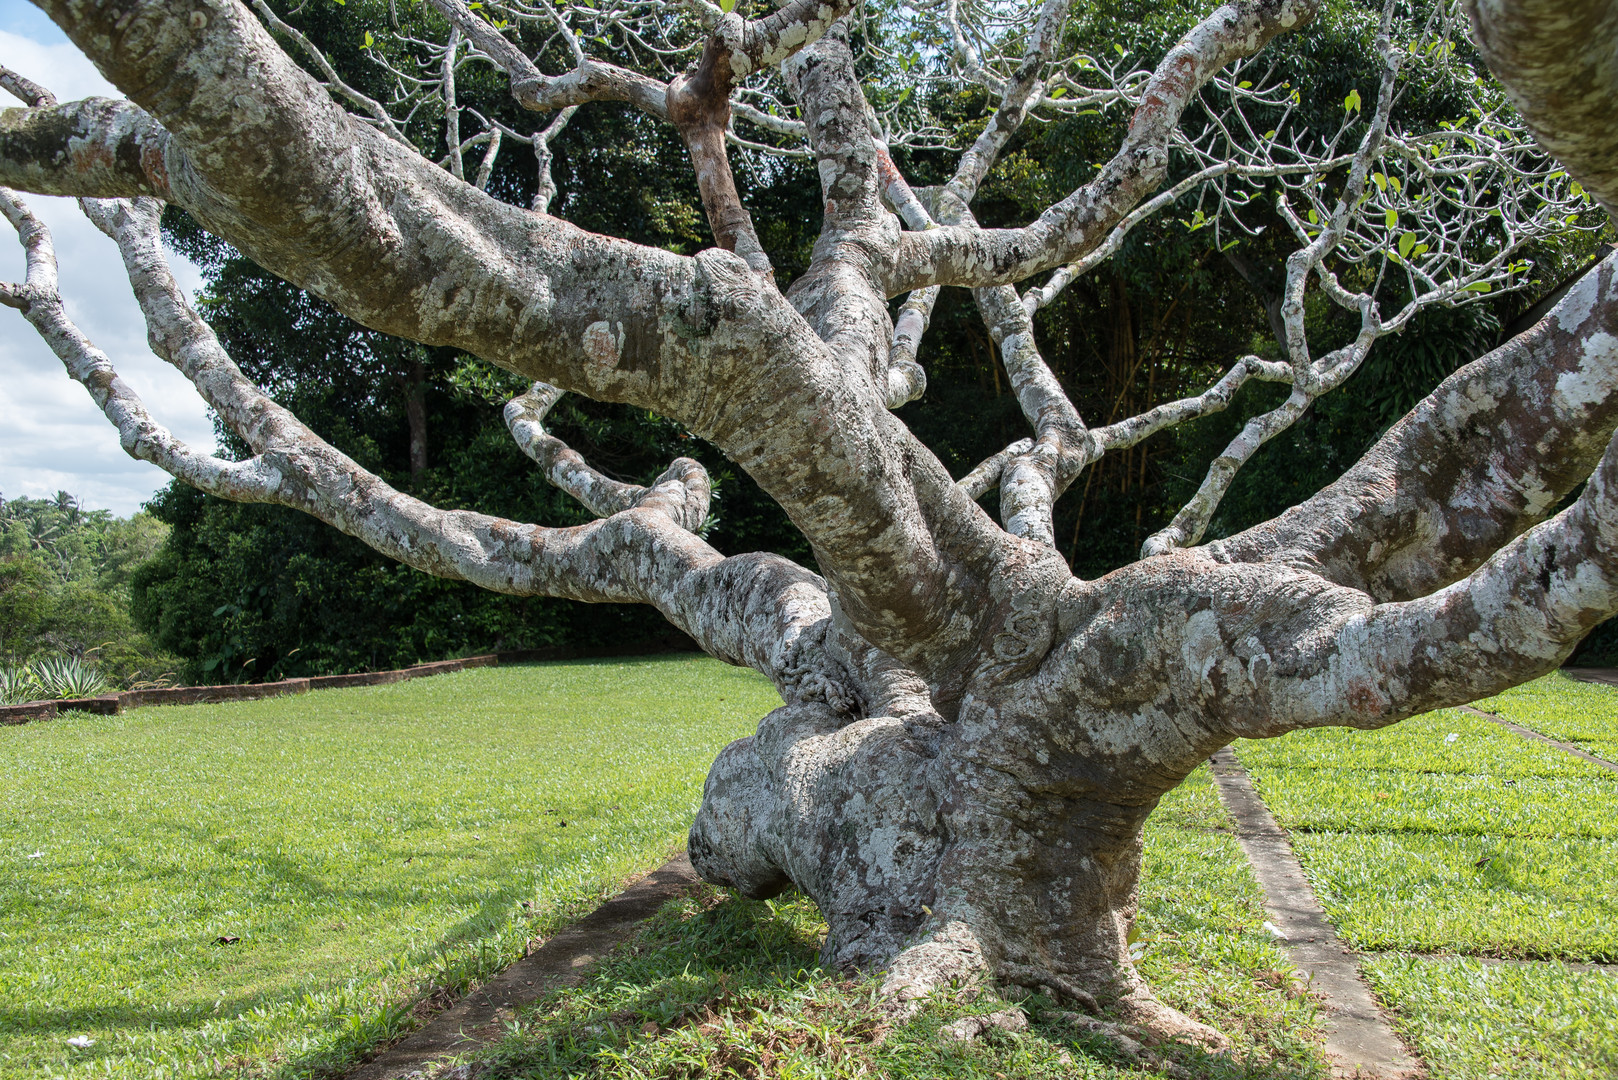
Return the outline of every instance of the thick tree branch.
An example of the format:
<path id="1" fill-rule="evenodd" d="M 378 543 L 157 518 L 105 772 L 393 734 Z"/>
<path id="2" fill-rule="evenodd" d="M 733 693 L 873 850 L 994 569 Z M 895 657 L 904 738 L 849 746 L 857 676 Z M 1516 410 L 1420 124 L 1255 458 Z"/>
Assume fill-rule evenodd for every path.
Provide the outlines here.
<path id="1" fill-rule="evenodd" d="M 170 123 L 161 128 L 132 104 L 104 102 L 0 114 L 28 135 L 10 156 L 0 149 L 0 178 L 48 193 L 100 195 L 150 191 L 183 207 L 269 270 L 322 296 L 364 325 L 423 343 L 453 345 L 556 385 L 675 412 L 707 396 L 690 384 L 704 379 L 689 365 L 721 326 L 729 355 L 759 346 L 759 318 L 726 318 L 730 303 L 757 310 L 731 287 L 722 252 L 691 259 L 590 234 L 487 198 L 347 114 L 276 46 L 256 17 L 226 0 L 195 0 L 185 33 L 171 33 L 174 16 L 165 5 L 138 1 L 124 18 L 64 3 L 51 10 L 113 76 Z M 776 334 L 792 311 L 777 303 Z M 258 77 L 238 79 L 242 63 L 251 63 Z"/>
<path id="2" fill-rule="evenodd" d="M 691 156 L 704 209 L 718 245 L 741 256 L 755 272 L 773 282 L 773 270 L 749 215 L 738 194 L 728 156 L 726 134 L 730 121 L 730 96 L 735 76 L 734 56 L 723 32 L 711 37 L 695 70 L 670 82 L 667 93 L 667 116 L 675 124 Z M 732 23 L 722 20 L 721 29 L 736 29 Z"/>
<path id="3" fill-rule="evenodd" d="M 1280 679 L 1273 698 L 1279 717 L 1298 725 L 1337 724 L 1376 728 L 1439 707 L 1460 704 L 1499 692 L 1555 670 L 1594 625 L 1618 611 L 1618 445 L 1610 445 L 1579 498 L 1567 510 L 1538 525 L 1493 554 L 1469 576 L 1427 596 L 1348 613 L 1305 654 L 1298 679 Z"/>
<path id="4" fill-rule="evenodd" d="M 887 396 L 890 339 L 893 331 L 881 282 L 888 275 L 898 225 L 882 206 L 878 191 L 877 145 L 870 130 L 869 113 L 844 28 L 840 25 L 794 57 L 783 71 L 802 107 L 819 170 L 825 217 L 808 268 L 790 287 L 786 296 L 848 367 L 868 374 Z"/>
<path id="5" fill-rule="evenodd" d="M 32 108 L 0 109 L 0 184 L 41 194 L 100 197 L 141 196 L 170 197 L 170 134 L 150 116 L 128 102 L 91 97 L 83 101 Z"/>
<path id="6" fill-rule="evenodd" d="M 1271 521 L 1198 550 L 1221 562 L 1276 562 L 1303 569 L 1386 602 L 1424 596 L 1467 575 L 1495 551 L 1549 514 L 1593 470 L 1618 421 L 1618 254 L 1578 282 L 1551 314 L 1534 328 L 1455 373 L 1399 423 L 1349 472 L 1312 498 Z"/>
<path id="7" fill-rule="evenodd" d="M 1466 0 L 1479 49 L 1541 145 L 1564 165 L 1611 211 L 1618 211 L 1618 141 L 1611 136 L 1618 127 L 1618 9 L 1604 0 Z"/>
<path id="8" fill-rule="evenodd" d="M 118 243 L 157 352 L 190 378 L 204 398 L 255 452 L 248 461 L 232 462 L 197 453 L 155 422 L 106 357 L 68 320 L 56 287 L 55 262 L 48 232 L 14 195 L 0 189 L 0 211 L 18 230 L 28 254 L 27 317 L 117 428 L 126 451 L 211 494 L 238 501 L 272 503 L 307 512 L 398 561 L 426 572 L 517 595 L 550 595 L 582 600 L 650 603 L 716 657 L 756 668 L 772 678 L 788 699 L 848 701 L 842 669 L 825 661 L 818 646 L 829 628 L 830 607 L 820 578 L 774 555 L 752 555 L 726 559 L 680 525 L 686 499 L 669 500 L 654 487 L 633 506 L 589 525 L 552 530 L 467 511 L 444 511 L 399 492 L 327 444 L 245 378 L 186 300 L 163 255 L 156 203 L 85 202 L 86 213 Z"/>
<path id="9" fill-rule="evenodd" d="M 602 237 L 491 199 L 394 143 L 340 109 L 317 83 L 284 55 L 255 16 L 228 0 L 182 0 L 197 19 L 150 0 L 119 16 L 59 0 L 49 8 L 70 35 L 170 131 L 168 196 L 267 269 L 308 289 L 367 326 L 426 344 L 451 345 L 553 386 L 655 409 L 721 447 L 777 499 L 812 542 L 854 625 L 905 662 L 944 662 L 993 619 L 987 600 L 960 608 L 943 583 L 956 580 L 968 591 L 990 571 L 998 535 L 975 505 L 958 495 L 942 465 L 889 417 L 872 379 L 830 349 L 790 305 L 732 254 L 711 250 L 690 258 Z M 806 446 L 797 436 L 806 423 L 838 435 Z M 255 79 L 238 78 L 243 63 L 253 64 Z"/>

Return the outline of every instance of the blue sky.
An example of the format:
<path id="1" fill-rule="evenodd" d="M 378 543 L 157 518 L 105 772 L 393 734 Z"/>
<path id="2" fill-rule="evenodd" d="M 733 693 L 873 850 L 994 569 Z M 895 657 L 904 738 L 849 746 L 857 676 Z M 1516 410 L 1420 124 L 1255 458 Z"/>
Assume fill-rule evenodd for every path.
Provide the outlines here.
<path id="1" fill-rule="evenodd" d="M 80 497 L 84 506 L 130 514 L 168 482 L 157 467 L 130 459 L 120 447 L 115 431 L 18 312 L 0 307 L 0 497 L 49 496 L 62 489 Z M 215 440 L 206 408 L 188 381 L 149 352 L 143 322 L 119 263 L 116 247 L 89 224 L 71 200 L 26 196 L 26 200 L 50 227 L 56 244 L 62 291 L 71 317 L 112 360 L 122 376 L 139 393 L 155 416 L 193 446 L 211 451 Z M 62 100 L 117 93 L 44 15 L 24 0 L 0 0 L 0 63 L 49 87 Z M 25 270 L 21 250 L 9 228 L 0 224 L 0 280 L 19 280 Z M 172 259 L 179 280 L 193 290 L 203 283 L 195 267 L 177 256 Z"/>
<path id="2" fill-rule="evenodd" d="M 67 38 L 37 7 L 25 0 L 0 0 L 0 29 L 44 43 L 66 43 Z"/>

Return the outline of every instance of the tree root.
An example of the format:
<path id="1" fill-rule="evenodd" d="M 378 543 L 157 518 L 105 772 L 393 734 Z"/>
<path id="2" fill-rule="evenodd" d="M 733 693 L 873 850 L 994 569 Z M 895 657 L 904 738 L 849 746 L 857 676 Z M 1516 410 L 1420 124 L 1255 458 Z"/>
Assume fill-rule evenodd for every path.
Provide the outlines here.
<path id="1" fill-rule="evenodd" d="M 1174 1041 L 1196 1046 L 1210 1052 L 1221 1053 L 1231 1050 L 1231 1040 L 1222 1033 L 1159 1001 L 1142 983 L 1139 988 L 1119 1000 L 1116 1006 L 1116 1011 L 1122 1022 L 1147 1034 L 1146 1042 L 1153 1043 Z"/>
<path id="2" fill-rule="evenodd" d="M 1078 986 L 1071 980 L 1047 971 L 1024 965 L 1001 963 L 999 973 L 1004 980 L 1035 990 L 1042 990 L 1058 1001 L 1070 1001 L 1091 1015 L 1100 1015 L 1102 1008 L 1095 996 Z"/>
<path id="3" fill-rule="evenodd" d="M 1014 1007 L 1001 1010 L 991 1014 L 961 1018 L 940 1029 L 939 1036 L 946 1040 L 963 1042 L 970 1041 L 996 1030 L 1012 1034 L 1028 1031 L 1027 1015 L 1020 1009 Z"/>
<path id="4" fill-rule="evenodd" d="M 1178 1080 L 1191 1080 L 1192 1074 L 1184 1067 L 1168 1059 L 1149 1047 L 1147 1043 L 1154 1040 L 1154 1032 L 1131 1024 L 1107 1021 L 1069 1011 L 1057 1011 L 1046 1015 L 1074 1030 L 1105 1039 L 1112 1048 L 1130 1062 L 1165 1074 Z"/>
<path id="5" fill-rule="evenodd" d="M 1148 1044 L 1158 1041 L 1154 1031 L 1131 1024 L 1109 1021 L 1064 1010 L 1044 1014 L 1046 1019 L 1053 1020 L 1081 1033 L 1104 1039 L 1114 1051 L 1131 1063 L 1180 1080 L 1191 1080 L 1192 1074 L 1184 1067 L 1159 1053 Z M 941 1039 L 953 1042 L 969 1042 L 995 1033 L 1020 1034 L 1028 1030 L 1029 1025 L 1026 1013 L 1020 1007 L 1009 1007 L 989 1014 L 964 1017 L 942 1027 L 938 1034 Z"/>

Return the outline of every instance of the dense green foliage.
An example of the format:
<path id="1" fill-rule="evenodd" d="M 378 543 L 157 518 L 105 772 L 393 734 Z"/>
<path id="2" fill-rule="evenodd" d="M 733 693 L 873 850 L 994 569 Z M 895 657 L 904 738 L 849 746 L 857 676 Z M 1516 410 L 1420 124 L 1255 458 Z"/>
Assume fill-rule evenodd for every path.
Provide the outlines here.
<path id="1" fill-rule="evenodd" d="M 650 609 L 585 609 L 564 601 L 508 599 L 404 570 L 327 527 L 280 508 L 229 505 L 175 485 L 153 502 L 152 513 L 174 529 L 161 555 L 135 581 L 136 619 L 165 647 L 185 657 L 188 680 L 229 681 L 385 667 L 486 649 L 625 641 L 666 632 Z M 243 369 L 336 446 L 398 486 L 444 507 L 469 507 L 552 526 L 580 522 L 584 512 L 544 483 L 507 437 L 498 410 L 524 383 L 474 358 L 393 339 L 355 325 L 321 301 L 278 281 L 171 210 L 169 238 L 207 273 L 204 310 Z M 1266 198 L 1253 202 L 1249 224 L 1267 229 L 1233 248 L 1197 223 L 1194 195 L 1181 207 L 1137 228 L 1117 255 L 1040 312 L 1037 325 L 1044 354 L 1086 420 L 1102 425 L 1209 386 L 1241 354 L 1280 355 L 1265 308 L 1281 287 L 1290 236 Z M 1458 311 L 1433 311 L 1373 349 L 1362 371 L 1261 452 L 1239 476 L 1208 531 L 1216 538 L 1275 515 L 1338 476 L 1394 421 L 1454 369 L 1495 345 L 1502 327 L 1584 261 L 1591 242 L 1536 252 L 1536 287 Z M 581 110 L 554 145 L 555 213 L 585 228 L 687 253 L 712 243 L 685 153 L 672 129 L 625 107 L 600 104 Z M 1129 561 L 1197 487 L 1210 461 L 1248 418 L 1275 405 L 1284 389 L 1250 383 L 1227 412 L 1107 458 L 1087 471 L 1056 508 L 1057 541 L 1079 575 L 1095 577 Z M 723 553 L 770 549 L 813 564 L 806 543 L 748 477 L 673 422 L 632 409 L 566 397 L 553 413 L 554 431 L 611 476 L 644 482 L 680 453 L 699 458 L 719 482 L 711 540 Z M 921 354 L 930 389 L 900 415 L 957 476 L 1027 432 L 992 343 L 967 292 L 945 289 Z M 1008 149 L 975 203 L 985 225 L 1022 223 L 1087 179 L 1120 142 L 1128 116 L 1118 111 L 1028 125 Z M 1279 74 L 1309 91 L 1298 119 L 1323 133 L 1334 128 L 1349 90 L 1372 96 L 1374 5 L 1338 0 L 1309 31 L 1270 46 Z M 739 186 L 784 282 L 805 266 L 821 214 L 812 165 L 733 150 Z M 368 0 L 289 7 L 275 7 L 317 42 L 358 89 L 386 98 L 383 70 L 366 59 L 366 31 L 396 25 L 436 33 L 438 16 L 417 5 Z M 1155 59 L 1202 13 L 1202 3 L 1111 0 L 1075 9 L 1066 32 L 1077 47 Z M 472 64 L 458 87 L 461 102 L 522 132 L 546 121 L 513 105 L 502 76 Z M 526 206 L 536 183 L 533 154 L 509 142 L 492 173 L 490 193 Z M 1409 125 L 1458 120 L 1452 87 L 1413 85 L 1400 108 Z M 1351 337 L 1358 319 L 1314 298 L 1307 314 L 1314 348 L 1328 350 Z M 930 102 L 968 141 L 986 120 L 981 93 L 968 92 Z M 862 32 L 896 34 L 923 56 L 943 56 L 936 26 L 864 23 Z M 916 150 L 899 156 L 914 184 L 946 180 L 954 154 Z M 444 153 L 441 114 L 422 108 L 405 130 L 432 158 Z M 875 94 L 899 93 L 893 72 L 866 71 Z M 370 47 L 409 60 L 390 34 L 376 34 Z M 226 453 L 246 450 L 225 434 Z"/>
<path id="2" fill-rule="evenodd" d="M 138 513 L 126 521 L 104 510 L 83 511 L 72 496 L 62 491 L 53 499 L 0 499 L 0 665 L 11 671 L 24 670 L 25 661 L 67 657 L 98 665 L 113 680 L 151 679 L 173 669 L 176 659 L 159 651 L 130 617 L 130 586 L 135 573 L 161 547 L 169 528 L 149 513 Z"/>
<path id="3" fill-rule="evenodd" d="M 72 714 L 53 722 L 0 730 L 0 987 L 0 1078 L 75 1077 L 330 1077 L 413 1021 L 417 1003 L 460 994 L 520 956 L 531 937 L 549 935 L 682 846 L 712 757 L 780 700 L 762 676 L 706 658 L 665 656 L 638 660 L 488 668 L 391 685 L 230 704 L 139 709 L 115 718 Z M 79 1035 L 95 1040 L 87 1050 L 67 1045 Z"/>

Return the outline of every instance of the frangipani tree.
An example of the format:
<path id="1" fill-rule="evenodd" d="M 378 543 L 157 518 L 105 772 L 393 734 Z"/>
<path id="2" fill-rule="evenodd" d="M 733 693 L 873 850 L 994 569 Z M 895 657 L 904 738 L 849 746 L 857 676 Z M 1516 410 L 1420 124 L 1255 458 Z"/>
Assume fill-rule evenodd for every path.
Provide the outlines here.
<path id="1" fill-rule="evenodd" d="M 119 246 L 157 352 L 181 370 L 253 453 L 235 462 L 200 454 L 165 431 L 62 309 L 49 234 L 11 190 L 0 201 L 28 252 L 27 280 L 0 287 L 117 426 L 127 451 L 214 495 L 300 508 L 414 568 L 508 593 L 650 603 L 713 655 L 769 675 L 786 702 L 714 763 L 689 846 L 702 875 L 756 897 L 796 884 L 823 908 L 833 963 L 881 967 L 897 1001 L 985 972 L 1169 1036 L 1220 1037 L 1156 1001 L 1128 958 L 1145 817 L 1203 758 L 1232 740 L 1325 725 L 1375 727 L 1500 690 L 1551 670 L 1618 602 L 1618 457 L 1607 450 L 1618 416 L 1618 317 L 1612 261 L 1581 280 L 1546 320 L 1448 379 L 1340 480 L 1273 522 L 1199 546 L 1214 507 L 1258 447 L 1348 380 L 1375 343 L 1429 305 L 1460 304 L 1526 282 L 1525 244 L 1591 223 L 1618 195 L 1618 17 L 1595 0 L 1479 0 L 1468 14 L 1395 4 L 1368 13 L 1381 63 L 1374 95 L 1349 95 L 1334 134 L 1294 123 L 1309 89 L 1272 77 L 1264 47 L 1280 35 L 1307 34 L 1319 0 L 1230 0 L 1149 65 L 1064 48 L 1065 0 L 852 7 L 844 0 L 793 0 L 772 11 L 692 0 L 431 0 L 437 36 L 380 29 L 365 44 L 396 90 L 386 101 L 362 93 L 264 0 L 40 0 L 43 8 L 129 98 L 61 103 L 13 72 L 0 80 L 24 105 L 0 112 L 0 183 L 21 191 L 74 196 Z M 533 381 L 504 411 L 512 436 L 552 481 L 598 516 L 590 525 L 554 529 L 429 505 L 391 487 L 324 442 L 241 374 L 168 271 L 158 225 L 165 202 L 369 328 L 470 353 Z M 1227 245 L 1253 229 L 1255 202 L 1280 218 L 1296 240 L 1276 318 L 1283 356 L 1238 356 L 1206 392 L 1103 427 L 1088 427 L 1041 356 L 1035 314 L 1153 214 L 1173 213 Z M 1226 406 L 1249 378 L 1288 384 L 1291 394 L 1220 453 L 1195 496 L 1132 565 L 1092 582 L 1074 576 L 1051 542 L 1054 501 L 1102 456 Z M 718 246 L 690 257 L 586 232 L 550 214 L 549 148 L 577 109 L 622 102 L 679 130 Z M 701 538 L 711 487 L 701 466 L 682 458 L 646 487 L 613 481 L 544 429 L 547 412 L 564 391 L 651 408 L 718 446 L 777 500 L 812 544 L 823 577 L 772 554 L 722 556 Z M 927 319 L 941 286 L 972 289 L 1030 432 L 957 480 L 891 412 L 924 392 Z M 1021 228 L 979 228 L 972 200 L 1012 135 L 1031 120 L 1094 109 L 1128 113 L 1127 137 L 1090 180 Z M 808 271 L 780 281 L 732 175 L 731 153 L 809 155 L 818 167 L 824 218 Z M 994 109 L 944 185 L 913 188 L 894 160 L 895 147 L 948 147 L 956 136 L 929 111 L 941 92 L 976 86 Z M 459 106 L 455 85 L 471 66 L 495 68 L 534 121 L 524 131 Z M 1413 79 L 1446 81 L 1467 106 L 1447 127 L 1413 131 L 1400 121 L 1401 95 Z M 535 153 L 538 188 L 516 206 L 485 193 L 499 154 Z M 1355 313 L 1360 331 L 1338 349 L 1312 345 L 1304 308 L 1323 301 Z M 976 500 L 999 488 L 999 524 Z M 421 153 L 423 116 L 444 140 Z"/>

